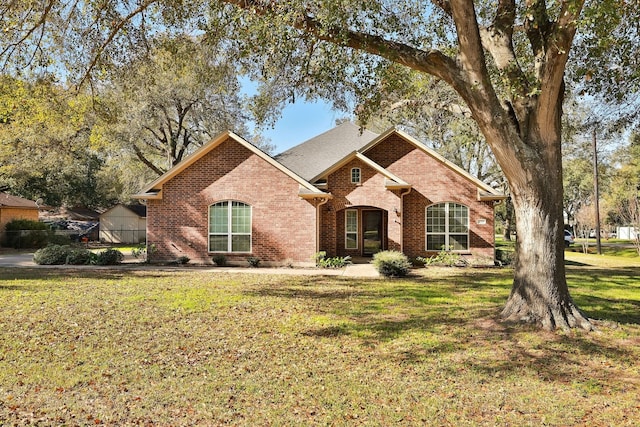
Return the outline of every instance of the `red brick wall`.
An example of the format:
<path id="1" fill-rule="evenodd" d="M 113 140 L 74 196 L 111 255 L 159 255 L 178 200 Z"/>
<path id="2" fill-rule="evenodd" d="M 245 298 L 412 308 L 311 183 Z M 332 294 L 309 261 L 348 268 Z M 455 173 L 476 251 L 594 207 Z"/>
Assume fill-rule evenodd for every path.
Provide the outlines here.
<path id="1" fill-rule="evenodd" d="M 361 244 L 358 250 L 345 250 L 345 244 L 344 217 L 346 209 L 358 207 L 359 212 L 364 208 L 376 208 L 384 211 L 387 225 L 384 235 L 383 244 L 384 249 L 400 249 L 402 234 L 401 226 L 398 215 L 394 212 L 402 210 L 398 191 L 390 191 L 385 188 L 385 177 L 359 159 L 355 159 L 332 173 L 328 178 L 328 191 L 333 195 L 333 199 L 323 206 L 322 217 L 321 250 L 327 251 L 329 256 L 361 255 Z M 351 184 L 351 170 L 354 166 L 361 169 L 361 184 Z M 361 222 L 358 229 L 362 230 Z M 361 221 L 361 213 L 358 217 Z"/>
<path id="2" fill-rule="evenodd" d="M 412 191 L 404 197 L 404 208 L 402 218 L 405 230 L 403 237 L 403 251 L 410 257 L 429 255 L 425 250 L 425 210 L 428 205 L 444 202 L 457 202 L 469 207 L 469 227 L 470 252 L 477 257 L 493 259 L 494 231 L 494 219 L 493 202 L 481 202 L 477 200 L 477 186 L 423 151 L 396 135 L 392 135 L 386 140 L 381 142 L 364 154 L 413 186 Z M 478 220 L 484 220 L 486 224 L 478 224 Z"/>
<path id="3" fill-rule="evenodd" d="M 149 245 L 155 244 L 157 251 L 152 259 L 159 261 L 170 261 L 186 254 L 193 262 L 211 263 L 212 254 L 208 252 L 208 209 L 211 204 L 226 200 L 236 200 L 252 205 L 252 252 L 239 254 L 226 253 L 227 261 L 246 263 L 247 256 L 255 256 L 266 262 L 279 262 L 287 260 L 308 263 L 316 251 L 316 209 L 312 202 L 298 198 L 299 184 L 284 173 L 230 138 L 215 148 L 163 185 L 162 200 L 149 200 L 147 204 L 147 239 Z"/>

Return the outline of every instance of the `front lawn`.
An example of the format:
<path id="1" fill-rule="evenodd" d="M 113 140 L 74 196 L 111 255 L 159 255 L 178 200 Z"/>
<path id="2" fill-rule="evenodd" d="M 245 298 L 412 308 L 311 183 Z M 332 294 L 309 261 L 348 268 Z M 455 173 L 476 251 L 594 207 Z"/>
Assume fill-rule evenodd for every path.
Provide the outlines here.
<path id="1" fill-rule="evenodd" d="M 264 276 L 206 272 L 196 269 L 187 272 L 92 270 L 0 269 L 0 424 L 73 425 L 476 425 L 630 425 L 640 424 L 640 282 L 640 266 L 599 266 L 583 258 L 568 266 L 568 277 L 575 301 L 592 317 L 599 319 L 599 332 L 547 333 L 533 328 L 499 323 L 496 318 L 510 291 L 510 269 L 462 269 L 428 268 L 423 275 L 400 280 L 358 280 L 333 277 Z"/>

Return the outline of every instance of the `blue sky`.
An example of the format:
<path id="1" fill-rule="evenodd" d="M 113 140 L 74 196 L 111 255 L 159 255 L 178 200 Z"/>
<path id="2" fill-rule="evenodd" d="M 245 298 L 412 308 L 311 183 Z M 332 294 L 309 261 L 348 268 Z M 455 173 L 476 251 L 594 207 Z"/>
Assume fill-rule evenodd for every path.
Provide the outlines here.
<path id="1" fill-rule="evenodd" d="M 268 127 L 261 130 L 261 134 L 277 147 L 272 154 L 278 154 L 296 145 L 335 127 L 335 121 L 348 115 L 347 113 L 333 110 L 331 104 L 324 101 L 306 102 L 303 97 L 299 97 L 298 101 L 285 105 L 280 118 L 273 127 Z M 243 93 L 250 96 L 256 93 L 258 84 L 244 77 L 240 79 Z"/>
<path id="2" fill-rule="evenodd" d="M 340 118 L 344 117 L 346 113 L 333 111 L 331 104 L 321 101 L 311 102 L 297 101 L 296 103 L 287 105 L 282 112 L 281 118 L 276 123 L 274 128 L 268 128 L 263 130 L 262 134 L 266 137 L 270 139 L 272 144 L 276 146 L 275 152 L 276 154 L 286 150 L 291 147 L 305 141 L 326 131 L 335 127 L 335 121 Z"/>

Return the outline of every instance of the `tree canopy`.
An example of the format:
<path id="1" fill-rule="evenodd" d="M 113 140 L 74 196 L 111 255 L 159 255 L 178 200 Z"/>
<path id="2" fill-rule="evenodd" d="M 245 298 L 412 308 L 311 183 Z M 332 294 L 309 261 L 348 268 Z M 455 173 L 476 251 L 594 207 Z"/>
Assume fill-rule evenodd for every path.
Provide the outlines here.
<path id="1" fill-rule="evenodd" d="M 102 91 L 105 104 L 101 134 L 98 138 L 104 146 L 128 151 L 158 175 L 179 163 L 188 154 L 224 130 L 231 129 L 243 135 L 248 135 L 249 114 L 246 110 L 247 97 L 242 95 L 236 64 L 215 45 L 211 45 L 205 40 L 181 35 L 170 37 L 163 35 L 149 41 L 149 51 L 131 58 L 127 63 L 111 73 L 110 84 Z"/>

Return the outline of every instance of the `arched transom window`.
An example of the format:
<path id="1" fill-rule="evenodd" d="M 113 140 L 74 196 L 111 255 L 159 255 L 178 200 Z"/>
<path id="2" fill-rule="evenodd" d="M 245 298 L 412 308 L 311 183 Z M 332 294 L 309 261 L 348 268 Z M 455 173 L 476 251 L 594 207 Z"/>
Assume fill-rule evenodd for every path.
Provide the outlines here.
<path id="1" fill-rule="evenodd" d="M 252 214 L 250 205 L 237 201 L 224 201 L 213 204 L 209 208 L 209 252 L 251 252 L 251 231 L 252 227 L 251 218 Z"/>
<path id="2" fill-rule="evenodd" d="M 449 202 L 436 204 L 426 208 L 426 251 L 433 251 L 450 250 L 457 251 L 469 250 L 469 217 L 468 208 L 461 204 Z"/>

